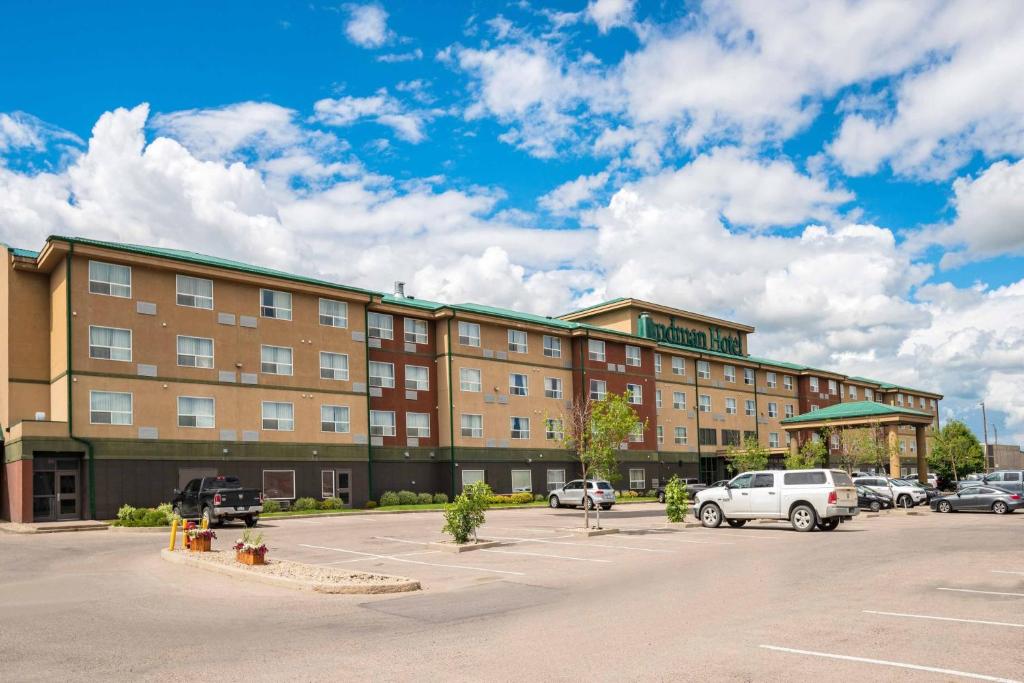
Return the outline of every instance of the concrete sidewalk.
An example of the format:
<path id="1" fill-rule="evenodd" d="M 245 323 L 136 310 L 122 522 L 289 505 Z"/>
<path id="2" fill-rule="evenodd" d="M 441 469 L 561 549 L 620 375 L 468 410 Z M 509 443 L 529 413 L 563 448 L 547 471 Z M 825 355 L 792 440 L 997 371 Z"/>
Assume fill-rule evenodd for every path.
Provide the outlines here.
<path id="1" fill-rule="evenodd" d="M 109 523 L 95 520 L 74 520 L 76 521 L 56 522 L 19 523 L 0 521 L 0 532 L 20 534 L 54 533 L 61 532 L 90 531 L 100 531 L 109 529 Z"/>

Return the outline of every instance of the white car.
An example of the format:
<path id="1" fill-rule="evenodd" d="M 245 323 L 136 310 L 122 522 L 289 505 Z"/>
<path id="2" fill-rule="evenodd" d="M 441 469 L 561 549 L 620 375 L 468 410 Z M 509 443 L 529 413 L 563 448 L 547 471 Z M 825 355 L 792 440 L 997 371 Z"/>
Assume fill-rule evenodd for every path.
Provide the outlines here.
<path id="1" fill-rule="evenodd" d="M 705 527 L 716 528 L 724 520 L 732 527 L 742 527 L 749 519 L 766 519 L 789 520 L 795 530 L 804 532 L 817 528 L 830 531 L 859 514 L 857 491 L 848 474 L 840 470 L 814 469 L 810 470 L 775 470 L 744 473 L 733 478 L 723 486 L 707 489 L 697 494 L 694 507 L 695 514 Z"/>
<path id="2" fill-rule="evenodd" d="M 854 484 L 864 486 L 877 493 L 889 495 L 893 498 L 896 507 L 908 508 L 927 503 L 927 494 L 925 490 L 919 487 L 900 482 L 894 479 L 874 476 L 876 477 L 858 477 L 853 480 Z"/>
<path id="3" fill-rule="evenodd" d="M 600 505 L 603 510 L 610 510 L 616 501 L 615 492 L 610 482 L 602 480 L 588 480 L 586 484 L 587 494 L 584 498 L 584 483 L 581 479 L 568 482 L 563 487 L 555 489 L 548 494 L 548 503 L 551 508 L 585 506 L 591 509 L 596 505 Z"/>

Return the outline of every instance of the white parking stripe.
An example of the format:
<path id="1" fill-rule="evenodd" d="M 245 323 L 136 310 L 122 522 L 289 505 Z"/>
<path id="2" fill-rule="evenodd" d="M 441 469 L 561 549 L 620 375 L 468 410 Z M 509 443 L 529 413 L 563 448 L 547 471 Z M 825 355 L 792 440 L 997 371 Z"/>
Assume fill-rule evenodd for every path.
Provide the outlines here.
<path id="1" fill-rule="evenodd" d="M 345 549 L 303 544 L 299 544 L 299 546 L 314 549 L 325 550 L 348 553 L 369 557 L 406 563 L 455 569 L 472 570 L 501 574 L 521 576 L 526 576 L 521 572 L 476 567 L 465 565 L 454 565 L 426 562 L 399 557 L 354 551 Z"/>
<path id="2" fill-rule="evenodd" d="M 955 592 L 960 592 L 980 594 L 998 595 L 1005 596 L 1024 597 L 1024 593 L 1000 592 L 958 588 L 950 588 L 940 587 L 936 590 Z"/>
<path id="3" fill-rule="evenodd" d="M 915 614 L 890 612 L 869 610 L 863 610 L 864 613 L 889 616 L 923 619 L 967 623 L 1008 627 L 1024 628 L 1024 624 L 991 621 L 957 618 Z"/>
<path id="4" fill-rule="evenodd" d="M 685 543 L 705 545 L 734 545 L 734 543 L 726 541 L 700 540 L 695 539 L 677 538 L 672 535 L 654 535 L 647 534 L 640 536 L 645 540 L 664 541 L 674 543 Z"/>
<path id="5" fill-rule="evenodd" d="M 480 552 L 498 553 L 504 554 L 540 557 L 566 560 L 579 561 L 601 563 L 611 563 L 612 560 L 592 558 L 587 558 L 531 552 L 496 549 L 484 549 Z"/>
<path id="6" fill-rule="evenodd" d="M 418 556 L 432 554 L 439 554 L 441 551 L 432 550 L 414 551 L 413 552 L 393 554 L 386 556 L 391 559 L 398 557 Z M 320 563 L 324 566 L 330 566 L 342 564 L 351 563 L 370 561 L 376 559 L 372 557 L 358 557 L 353 559 L 341 560 L 332 562 Z"/>
<path id="7" fill-rule="evenodd" d="M 1018 680 L 1004 678 L 969 672 L 885 660 L 802 650 L 762 644 L 760 648 L 774 651 L 848 661 L 880 665 L 928 672 L 980 680 L 991 681 L 999 683 L 1022 683 Z"/>
<path id="8" fill-rule="evenodd" d="M 991 570 L 992 573 L 1010 574 L 1015 575 L 1024 575 L 1024 571 L 1018 571 L 996 570 Z"/>
<path id="9" fill-rule="evenodd" d="M 618 549 L 625 550 L 634 550 L 643 552 L 662 553 L 669 553 L 673 551 L 658 549 L 653 549 L 627 546 L 613 545 L 585 542 L 578 542 L 558 541 L 546 539 L 507 537 L 489 535 L 490 538 L 497 540 L 510 540 L 520 542 L 532 542 L 561 545 L 580 546 L 596 548 Z"/>

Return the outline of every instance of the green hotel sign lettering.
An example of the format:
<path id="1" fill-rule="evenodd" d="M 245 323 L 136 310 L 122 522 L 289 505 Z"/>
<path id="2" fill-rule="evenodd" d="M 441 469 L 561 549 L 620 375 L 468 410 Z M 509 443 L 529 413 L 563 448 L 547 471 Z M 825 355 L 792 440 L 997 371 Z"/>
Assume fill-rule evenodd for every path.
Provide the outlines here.
<path id="1" fill-rule="evenodd" d="M 668 326 L 654 322 L 649 315 L 641 315 L 639 321 L 639 334 L 644 337 L 661 342 L 734 355 L 742 355 L 742 344 L 740 336 L 732 334 L 715 326 L 708 326 L 707 332 L 676 325 L 675 317 L 671 318 Z"/>

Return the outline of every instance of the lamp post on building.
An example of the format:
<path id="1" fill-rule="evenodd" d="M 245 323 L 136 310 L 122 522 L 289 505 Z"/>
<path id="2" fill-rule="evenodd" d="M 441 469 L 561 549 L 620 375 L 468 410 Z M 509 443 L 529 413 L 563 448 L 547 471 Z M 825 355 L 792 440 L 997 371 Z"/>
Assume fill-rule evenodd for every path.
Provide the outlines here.
<path id="1" fill-rule="evenodd" d="M 979 404 L 982 411 L 983 424 L 984 444 L 985 465 L 986 471 L 991 471 L 991 458 L 989 453 L 988 436 L 988 426 L 984 400 Z"/>

